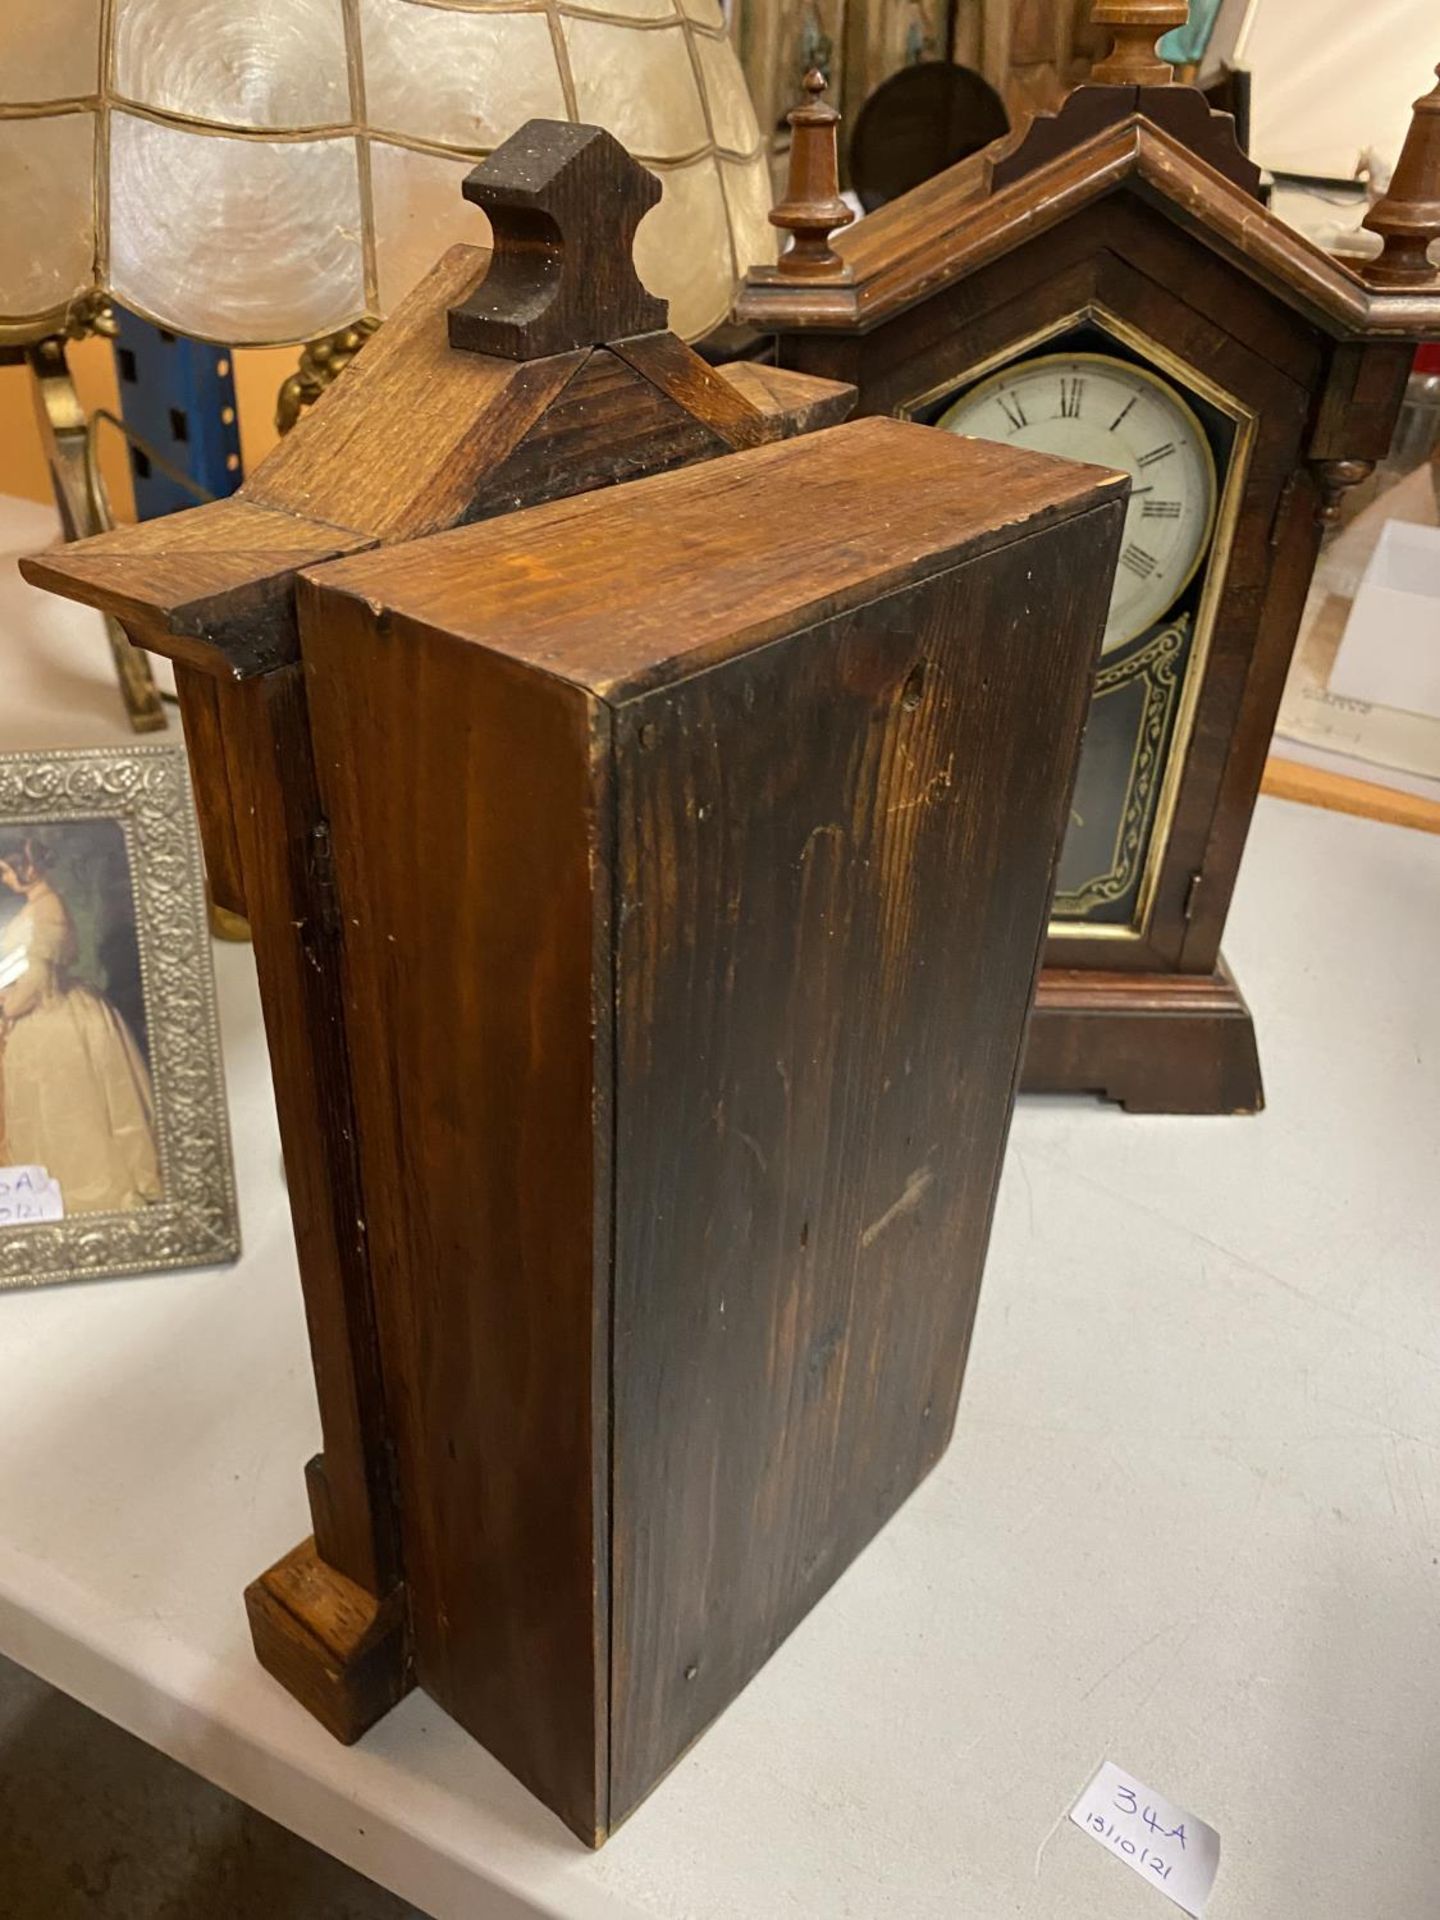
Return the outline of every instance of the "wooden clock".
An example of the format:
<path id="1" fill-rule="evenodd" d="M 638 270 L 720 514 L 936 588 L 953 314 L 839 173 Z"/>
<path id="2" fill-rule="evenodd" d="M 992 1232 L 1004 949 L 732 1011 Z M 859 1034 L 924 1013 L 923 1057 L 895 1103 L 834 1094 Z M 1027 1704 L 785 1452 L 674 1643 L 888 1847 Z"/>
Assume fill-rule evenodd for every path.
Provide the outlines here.
<path id="1" fill-rule="evenodd" d="M 305 566 L 772 442 L 844 418 L 854 397 L 843 386 L 765 368 L 713 369 L 665 326 L 665 307 L 644 289 L 630 261 L 633 235 L 661 185 L 599 128 L 532 120 L 469 175 L 463 192 L 490 217 L 494 248 L 451 247 L 296 428 L 229 499 L 39 554 L 21 563 L 28 580 L 113 614 L 134 643 L 174 659 L 211 893 L 219 904 L 251 921 L 318 1398 L 323 1450 L 306 1469 L 313 1535 L 256 1580 L 247 1596 L 258 1657 L 341 1737 L 354 1738 L 412 1684 L 396 1467 L 378 1330 L 367 1219 L 379 1202 L 365 1191 L 356 1145 L 356 1064 L 348 1045 L 331 828 L 322 808 L 296 614 L 296 577 Z"/>
<path id="2" fill-rule="evenodd" d="M 1440 334 L 1440 283 L 1426 252 L 1440 225 L 1440 90 L 1421 101 L 1392 193 L 1369 216 L 1385 252 L 1360 272 L 1329 257 L 1268 212 L 1257 199 L 1258 172 L 1238 149 L 1232 125 L 1155 55 L 1156 36 L 1187 17 L 1183 0 L 1096 0 L 1093 22 L 1114 29 L 1115 49 L 1053 114 L 891 203 L 831 244 L 848 213 L 834 195 L 834 119 L 817 74 L 796 114 L 790 189 L 773 217 L 795 240 L 777 267 L 750 271 L 738 316 L 777 335 L 779 364 L 855 383 L 861 412 L 895 414 L 946 431 L 1123 467 L 1134 481 L 1024 1072 L 1027 1089 L 1103 1092 L 1133 1111 L 1254 1112 L 1263 1102 L 1252 1017 L 1220 954 L 1221 939 L 1283 683 L 1324 526 L 1342 493 L 1388 452 L 1416 343 Z"/>
<path id="3" fill-rule="evenodd" d="M 491 214 L 495 254 L 448 254 L 235 499 L 36 557 L 27 576 L 116 614 L 133 638 L 176 659 L 213 883 L 252 922 L 324 1440 L 308 1476 L 314 1533 L 255 1579 L 245 1595 L 258 1659 L 338 1738 L 354 1739 L 419 1684 L 588 1842 L 599 1844 L 720 1712 L 941 1456 L 955 1417 L 1048 907 L 1128 489 L 1125 476 L 877 418 L 811 433 L 849 409 L 850 388 L 773 368 L 715 371 L 674 337 L 629 264 L 629 239 L 659 185 L 597 130 L 532 122 L 471 175 L 466 191 Z"/>

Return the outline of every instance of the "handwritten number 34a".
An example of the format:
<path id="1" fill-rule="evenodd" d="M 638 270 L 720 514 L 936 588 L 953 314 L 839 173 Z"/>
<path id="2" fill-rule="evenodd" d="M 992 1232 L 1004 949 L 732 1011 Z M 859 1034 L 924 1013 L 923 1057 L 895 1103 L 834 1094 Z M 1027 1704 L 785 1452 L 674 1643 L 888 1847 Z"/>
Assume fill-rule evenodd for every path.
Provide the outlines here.
<path id="1" fill-rule="evenodd" d="M 1120 1811 L 1132 1816 L 1139 1816 L 1154 1834 L 1165 1838 L 1178 1840 L 1184 1851 L 1186 1847 L 1186 1835 L 1183 1821 L 1173 1830 L 1166 1828 L 1156 1815 L 1154 1809 L 1148 1806 L 1141 1810 L 1134 1789 L 1121 1784 L 1116 1790 L 1116 1804 Z"/>

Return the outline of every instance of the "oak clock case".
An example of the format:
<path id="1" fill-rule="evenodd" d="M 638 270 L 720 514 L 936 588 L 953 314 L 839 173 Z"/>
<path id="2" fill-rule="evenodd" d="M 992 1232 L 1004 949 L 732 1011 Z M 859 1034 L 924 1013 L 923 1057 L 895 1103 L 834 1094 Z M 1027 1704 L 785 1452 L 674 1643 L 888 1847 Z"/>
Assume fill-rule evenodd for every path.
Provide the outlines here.
<path id="1" fill-rule="evenodd" d="M 1273 216 L 1258 200 L 1259 172 L 1237 146 L 1233 125 L 1155 55 L 1158 33 L 1186 18 L 1182 0 L 1098 0 L 1091 17 L 1114 30 L 1116 46 L 1059 108 L 850 227 L 827 151 L 836 133 L 818 74 L 794 114 L 790 186 L 771 217 L 793 240 L 778 264 L 749 270 L 736 317 L 773 335 L 780 366 L 854 383 L 860 414 L 889 414 L 955 432 L 1129 469 L 1134 488 L 1021 1083 L 1030 1090 L 1098 1093 L 1140 1112 L 1243 1113 L 1264 1105 L 1253 1019 L 1220 949 L 1283 685 L 1326 520 L 1390 446 L 1416 344 L 1440 330 L 1440 278 L 1425 257 L 1440 220 L 1440 88 L 1420 102 L 1394 187 L 1368 218 L 1386 251 L 1363 269 L 1338 262 Z"/>
<path id="2" fill-rule="evenodd" d="M 381 1056 L 357 1057 L 349 1042 L 333 837 L 323 809 L 298 624 L 298 573 L 340 555 L 405 544 L 454 527 L 789 438 L 844 418 L 854 397 L 846 388 L 769 368 L 714 369 L 666 327 L 666 308 L 645 289 L 632 264 L 633 237 L 663 187 L 597 128 L 531 120 L 468 176 L 461 191 L 489 220 L 492 246 L 449 248 L 316 404 L 230 498 L 48 551 L 22 563 L 26 579 L 114 615 L 134 642 L 174 660 L 211 897 L 251 923 L 324 1445 L 305 1470 L 313 1534 L 254 1580 L 246 1596 L 257 1657 L 337 1738 L 354 1739 L 415 1683 L 410 1622 L 415 1606 L 404 1575 L 403 1514 L 423 1509 L 425 1494 L 396 1455 L 370 1232 L 390 1200 L 366 1187 L 358 1154 L 357 1085 Z"/>
<path id="3" fill-rule="evenodd" d="M 532 121 L 468 177 L 493 230 L 493 254 L 448 253 L 234 498 L 37 557 L 28 577 L 109 609 L 183 668 L 189 750 L 205 772 L 212 871 L 233 828 L 268 1032 L 325 1451 L 307 1472 L 314 1533 L 252 1582 L 245 1599 L 259 1661 L 336 1737 L 353 1741 L 418 1684 L 589 1844 L 599 1844 L 724 1708 L 940 1457 L 952 1428 L 1127 488 L 1122 476 L 879 418 L 816 432 L 851 406 L 850 389 L 771 367 L 715 370 L 678 339 L 626 260 L 659 184 L 599 131 Z"/>
<path id="4" fill-rule="evenodd" d="M 1233 512 L 1220 516 L 1222 497 L 1233 509 L 1249 449 L 1249 417 L 1199 373 L 1091 322 L 1065 328 L 1020 354 L 954 383 L 902 412 L 949 432 L 1130 472 L 1131 498 L 1052 915 L 1053 939 L 1072 929 L 1123 937 L 1144 933 L 1169 821 L 1233 526 Z"/>

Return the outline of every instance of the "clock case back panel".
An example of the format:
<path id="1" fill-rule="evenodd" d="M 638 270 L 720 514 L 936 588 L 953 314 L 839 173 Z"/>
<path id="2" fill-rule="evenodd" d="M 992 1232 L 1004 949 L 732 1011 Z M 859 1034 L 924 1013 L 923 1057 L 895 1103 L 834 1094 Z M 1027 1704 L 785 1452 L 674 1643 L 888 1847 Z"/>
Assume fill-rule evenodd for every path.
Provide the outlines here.
<path id="1" fill-rule="evenodd" d="M 1056 116 L 1041 116 L 1017 142 L 1001 143 L 893 202 L 835 241 L 838 273 L 752 269 L 738 307 L 739 318 L 777 334 L 780 364 L 853 382 L 862 414 L 919 415 L 1011 358 L 1042 352 L 1076 326 L 1110 327 L 1154 349 L 1160 371 L 1190 368 L 1250 420 L 1244 474 L 1215 537 L 1213 562 L 1225 572 L 1173 794 L 1164 853 L 1150 883 L 1147 915 L 1138 933 L 1053 922 L 1027 1056 L 1027 1088 L 1103 1092 L 1135 1111 L 1252 1112 L 1264 1103 L 1252 1019 L 1220 956 L 1221 938 L 1332 488 L 1352 463 L 1379 460 L 1388 450 L 1417 339 L 1440 322 L 1440 296 L 1380 293 L 1272 217 L 1255 199 L 1256 172 L 1235 148 L 1232 124 L 1187 87 L 1081 86 Z"/>

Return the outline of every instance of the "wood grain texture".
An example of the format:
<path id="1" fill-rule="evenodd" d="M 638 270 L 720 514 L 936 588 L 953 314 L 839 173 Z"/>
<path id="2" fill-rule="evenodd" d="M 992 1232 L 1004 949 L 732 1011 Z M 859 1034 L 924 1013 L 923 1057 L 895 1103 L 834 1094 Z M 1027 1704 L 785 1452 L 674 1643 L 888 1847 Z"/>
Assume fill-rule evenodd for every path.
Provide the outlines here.
<path id="1" fill-rule="evenodd" d="M 1119 515 L 1118 502 L 775 642 L 725 670 L 699 673 L 626 702 L 617 720 L 620 940 L 616 1078 L 611 1821 L 620 1821 L 747 1681 L 941 1455 L 955 1420 L 1020 1049 L 1088 686 L 1083 671 Z"/>
<path id="2" fill-rule="evenodd" d="M 686 409 L 610 348 L 588 351 L 563 389 L 506 458 L 496 462 L 471 494 L 463 519 L 482 519 L 523 506 L 581 493 L 728 453 L 731 444 L 704 419 Z"/>
<path id="3" fill-rule="evenodd" d="M 853 392 L 827 379 L 775 369 L 712 369 L 672 334 L 622 342 L 618 351 L 578 352 L 525 368 L 445 350 L 434 310 L 427 331 L 412 317 L 408 301 L 235 497 L 20 559 L 29 583 L 114 614 L 141 645 L 202 672 L 246 679 L 297 658 L 292 579 L 299 567 L 376 544 L 415 538 L 468 520 L 583 491 L 835 423 L 853 406 Z M 438 269 L 410 299 L 444 297 L 455 277 Z M 416 410 L 417 388 L 441 399 L 438 415 Z M 467 369 L 464 383 L 437 377 L 453 360 Z M 467 273 L 487 257 L 459 248 Z"/>
<path id="4" fill-rule="evenodd" d="M 528 361 L 666 327 L 667 306 L 645 288 L 634 267 L 633 250 L 639 222 L 661 200 L 661 180 L 632 158 L 610 133 L 591 125 L 532 119 L 471 171 L 464 184 L 464 196 L 488 215 L 493 234 L 493 260 L 486 277 L 449 314 L 449 340 L 457 350 Z"/>
<path id="5" fill-rule="evenodd" d="M 1039 114 L 992 161 L 990 184 L 995 192 L 1012 185 L 1115 126 L 1137 116 L 1173 135 L 1187 150 L 1253 198 L 1258 198 L 1262 172 L 1240 149 L 1233 116 L 1211 110 L 1204 94 L 1194 87 L 1113 84 L 1084 85 L 1071 93 L 1054 113 Z"/>
<path id="6" fill-rule="evenodd" d="M 1169 972 L 1148 976 L 1083 969 L 1047 969 L 1041 976 L 1026 1049 L 1022 1086 L 1026 1092 L 1084 1092 L 1102 1095 L 1135 1114 L 1251 1115 L 1263 1110 L 1264 1096 L 1253 1018 L 1223 961 L 1211 975 Z"/>
<path id="7" fill-rule="evenodd" d="M 817 620 L 948 564 L 959 550 L 982 553 L 1093 505 L 1098 493 L 1122 497 L 1124 480 L 1098 469 L 982 443 L 965 443 L 891 420 L 847 423 L 806 439 L 804 465 L 796 467 L 794 442 L 752 450 L 717 464 L 541 507 L 520 518 L 457 530 L 424 543 L 339 561 L 322 572 L 328 588 L 383 602 L 396 615 L 561 676 L 610 699 L 624 698 L 785 630 L 799 605 L 797 583 L 820 583 L 810 611 Z M 914 485 L 903 513 L 872 513 L 857 481 L 888 491 L 899 472 Z M 803 473 L 807 513 L 788 511 L 776 494 L 776 476 Z M 583 554 L 588 591 L 582 603 L 558 590 L 573 579 L 574 554 Z M 678 550 L 688 563 L 656 591 L 657 557 Z M 811 562 L 818 530 L 825 536 L 829 565 L 821 574 Z"/>
<path id="8" fill-rule="evenodd" d="M 396 1442 L 407 1585 L 418 1680 L 587 1841 L 601 1840 L 753 1671 L 940 1453 L 953 1417 L 1125 488 L 1110 475 L 871 421 L 689 470 L 317 570 L 301 581 L 301 625 L 320 781 L 334 838 L 365 1192 L 386 1387 Z"/>
<path id="9" fill-rule="evenodd" d="M 446 309 L 485 276 L 491 255 L 463 245 L 449 250 L 233 498 L 23 559 L 22 574 L 34 584 L 115 613 L 138 643 L 201 671 L 240 679 L 282 667 L 297 656 L 293 580 L 299 566 L 376 544 L 410 540 L 474 519 L 720 454 L 754 439 L 770 441 L 841 416 L 853 397 L 826 381 L 797 373 L 778 377 L 763 405 L 748 374 L 737 388 L 673 335 L 623 343 L 629 361 L 587 348 L 521 363 L 450 349 Z"/>
<path id="10" fill-rule="evenodd" d="M 849 385 L 801 374 L 789 369 L 747 361 L 725 363 L 719 370 L 729 385 L 758 410 L 770 417 L 774 427 L 766 438 L 783 438 L 841 423 L 854 408 L 856 395 Z"/>
<path id="11" fill-rule="evenodd" d="M 616 340 L 611 350 L 662 393 L 709 426 L 732 450 L 755 445 L 781 436 L 773 408 L 762 410 L 733 382 L 728 369 L 718 369 L 685 348 L 679 337 L 665 331 Z"/>
<path id="12" fill-rule="evenodd" d="M 1276 218 L 1258 214 L 1253 194 L 1214 171 L 1164 129 L 1139 114 L 1103 131 L 1007 187 L 990 194 L 988 165 L 998 149 L 974 156 L 879 210 L 834 243 L 853 273 L 851 283 L 780 281 L 774 270 L 752 269 L 737 300 L 736 315 L 745 324 L 783 334 L 833 326 L 868 331 L 941 286 L 982 266 L 1125 186 L 1149 198 L 1204 247 L 1242 264 L 1248 273 L 1339 339 L 1356 332 L 1419 343 L 1435 332 L 1435 294 L 1422 290 L 1369 288 L 1359 275 Z"/>
<path id="13" fill-rule="evenodd" d="M 446 315 L 488 273 L 490 254 L 464 246 L 449 251 L 233 499 L 106 536 L 25 564 L 34 582 L 117 613 L 139 640 L 176 661 L 191 729 L 188 740 L 213 892 L 221 904 L 252 919 L 325 1448 L 306 1472 L 318 1552 L 339 1573 L 384 1599 L 401 1578 L 389 1430 L 377 1341 L 341 985 L 338 928 L 325 869 L 325 833 L 298 661 L 295 573 L 304 562 L 424 535 L 466 520 L 720 454 L 750 438 L 777 439 L 844 412 L 854 395 L 820 379 L 778 374 L 768 388 L 731 384 L 671 335 L 621 343 L 625 355 L 587 347 L 516 364 L 450 348 Z M 627 326 L 656 319 L 648 305 Z"/>
<path id="14" fill-rule="evenodd" d="M 246 1588 L 245 1603 L 259 1662 L 339 1740 L 350 1745 L 402 1698 L 411 1685 L 403 1594 L 397 1590 L 381 1601 L 343 1577 L 319 1555 L 314 1540 L 305 1541 Z"/>
<path id="15" fill-rule="evenodd" d="M 329 868 L 328 840 L 316 796 L 303 678 L 300 666 L 222 690 L 224 736 L 237 787 L 248 797 L 236 816 L 251 926 L 321 1420 L 323 1454 L 306 1473 L 319 1553 L 338 1572 L 376 1596 L 387 1596 L 400 1579 L 399 1541 L 393 1502 L 389 1429 L 369 1275 L 368 1224 L 356 1148 L 352 1068 L 341 998 L 338 915 Z"/>
<path id="16" fill-rule="evenodd" d="M 292 589 L 293 574 L 301 566 L 369 545 L 368 539 L 338 527 L 258 505 L 244 493 L 228 499 L 120 529 L 73 545 L 21 558 L 21 573 L 30 583 L 114 614 L 140 644 L 196 671 L 238 680 L 284 666 L 297 656 Z"/>
<path id="17" fill-rule="evenodd" d="M 355 1056 L 360 1141 L 370 1209 L 370 1248 L 396 1449 L 416 1666 L 422 1684 L 586 1840 L 608 1824 L 605 1763 L 606 1429 L 602 1383 L 608 1368 L 608 1305 L 603 1285 L 609 1187 L 603 1126 L 609 894 L 601 847 L 604 795 L 593 769 L 604 713 L 584 692 L 406 622 L 403 643 L 369 602 L 305 583 L 301 603 L 319 766 L 346 926 L 347 1017 Z"/>
<path id="18" fill-rule="evenodd" d="M 236 799 L 223 732 L 220 688 L 212 676 L 178 664 L 175 669 L 175 684 L 181 710 L 211 903 L 226 912 L 246 917 L 244 877 L 236 820 Z"/>
<path id="19" fill-rule="evenodd" d="M 247 482 L 244 495 L 256 503 L 333 522 L 385 541 L 415 538 L 463 519 L 476 481 L 510 452 L 585 360 L 585 353 L 564 353 L 526 364 L 450 350 L 446 309 L 483 279 L 491 256 L 477 248 L 451 248 Z"/>

